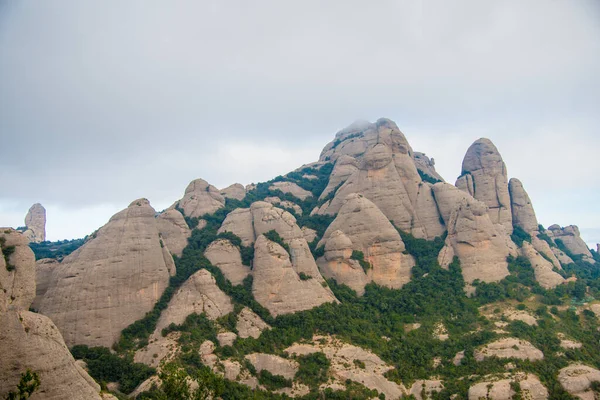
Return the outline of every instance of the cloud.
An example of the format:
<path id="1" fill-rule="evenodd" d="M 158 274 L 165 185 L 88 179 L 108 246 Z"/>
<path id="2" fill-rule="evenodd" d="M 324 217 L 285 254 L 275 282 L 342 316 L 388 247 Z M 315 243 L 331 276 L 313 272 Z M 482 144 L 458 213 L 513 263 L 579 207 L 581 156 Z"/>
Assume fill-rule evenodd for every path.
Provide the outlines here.
<path id="1" fill-rule="evenodd" d="M 63 222 L 76 221 L 93 231 L 98 221 L 84 218 L 85 210 L 108 219 L 108 210 L 124 208 L 133 198 L 148 197 L 158 209 L 178 199 L 189 181 L 200 176 L 219 186 L 265 180 L 314 160 L 335 132 L 357 119 L 391 118 L 397 122 L 415 149 L 434 157 L 443 176 L 452 182 L 460 170 L 461 158 L 472 141 L 485 135 L 494 141 L 506 160 L 510 175 L 522 179 L 533 200 L 541 221 L 600 225 L 590 199 L 599 196 L 598 168 L 594 152 L 599 144 L 600 75 L 600 5 L 595 0 L 574 2 L 384 1 L 368 4 L 356 1 L 304 2 L 246 1 L 142 1 L 90 3 L 66 0 L 58 3 L 0 2 L 0 181 L 5 189 L 0 194 L 0 221 L 11 222 L 37 200 L 56 208 Z M 571 201 L 558 204 L 563 196 Z"/>

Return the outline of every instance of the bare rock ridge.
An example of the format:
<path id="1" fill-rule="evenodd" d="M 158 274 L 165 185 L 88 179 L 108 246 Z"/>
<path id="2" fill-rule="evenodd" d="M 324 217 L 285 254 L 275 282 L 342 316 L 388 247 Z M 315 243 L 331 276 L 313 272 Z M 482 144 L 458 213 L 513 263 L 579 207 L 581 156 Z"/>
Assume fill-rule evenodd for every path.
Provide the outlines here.
<path id="1" fill-rule="evenodd" d="M 157 227 L 161 238 L 164 243 L 172 253 L 178 256 L 181 256 L 183 249 L 187 246 L 188 242 L 187 240 L 190 236 L 191 232 L 182 214 L 178 210 L 172 209 L 168 209 L 157 216 Z"/>
<path id="2" fill-rule="evenodd" d="M 46 210 L 41 204 L 37 203 L 32 205 L 27 214 L 25 218 L 25 223 L 26 229 L 23 234 L 27 237 L 30 242 L 40 243 L 46 240 L 46 233 L 45 229 L 46 223 Z"/>
<path id="3" fill-rule="evenodd" d="M 511 199 L 511 205 L 513 226 L 520 228 L 531 236 L 531 244 L 524 241 L 520 253 L 530 261 L 535 272 L 536 280 L 545 288 L 552 288 L 565 282 L 561 275 L 554 271 L 554 268 L 561 269 L 560 261 L 556 258 L 549 245 L 546 241 L 539 239 L 539 226 L 532 203 L 521 182 L 517 178 L 512 178 L 509 182 L 509 191 Z"/>
<path id="4" fill-rule="evenodd" d="M 498 225 L 493 224 L 489 216 L 487 205 L 469 196 L 460 200 L 457 207 L 453 210 L 447 222 L 448 232 L 445 245 L 438 258 L 440 265 L 446 268 L 456 255 L 460 260 L 463 276 L 468 285 L 477 279 L 486 282 L 496 282 L 509 275 L 507 259 L 510 250 L 502 234 L 497 231 Z M 436 183 L 437 188 L 449 190 L 449 187 L 440 187 Z"/>
<path id="5" fill-rule="evenodd" d="M 476 199 L 483 202 L 488 208 L 488 213 L 492 222 L 504 228 L 504 233 L 511 234 L 513 229 L 512 224 L 512 217 L 506 165 L 496 147 L 489 139 L 481 138 L 474 142 L 467 151 L 462 164 L 462 175 L 457 179 L 456 186 L 462 190 L 468 193 Z"/>
<path id="6" fill-rule="evenodd" d="M 325 255 L 317 261 L 322 272 L 328 278 L 333 278 L 340 283 L 346 284 L 360 294 L 364 293 L 364 286 L 372 281 L 378 284 L 392 288 L 400 288 L 410 280 L 411 269 L 415 264 L 413 257 L 404 253 L 405 249 L 404 244 L 398 232 L 376 205 L 362 195 L 352 194 L 347 197 L 336 218 L 327 229 L 318 245 L 325 245 Z M 372 267 L 365 271 L 358 260 L 352 259 L 352 250 L 364 253 L 364 260 Z"/>
<path id="7" fill-rule="evenodd" d="M 239 183 L 235 183 L 221 190 L 221 195 L 226 198 L 229 198 L 238 200 L 242 200 L 246 195 L 246 189 L 243 185 Z"/>
<path id="8" fill-rule="evenodd" d="M 8 258 L 12 271 L 8 271 L 4 257 L 0 257 L 0 349 L 4 349 L 0 358 L 0 398 L 6 398 L 9 392 L 16 390 L 21 374 L 29 369 L 39 374 L 41 384 L 39 388 L 30 398 L 35 399 L 51 399 L 100 400 L 100 387 L 75 361 L 69 351 L 59 331 L 50 319 L 42 315 L 28 311 L 35 294 L 35 264 L 33 252 L 28 248 L 28 239 L 17 231 L 7 228 L 0 228 L 0 240 L 4 246 L 14 246 L 15 250 Z"/>
<path id="9" fill-rule="evenodd" d="M 333 179 L 321 196 L 327 196 L 339 186 L 331 202 L 318 211 L 319 214 L 333 215 L 338 213 L 348 195 L 354 193 L 362 194 L 375 204 L 389 220 L 393 221 L 397 227 L 418 237 L 431 239 L 444 233 L 444 227 L 441 223 L 435 202 L 431 201 L 431 186 L 423 182 L 418 170 L 413 151 L 404 135 L 391 120 L 381 119 L 373 124 L 360 124 L 349 127 L 337 134 L 335 140 L 326 146 L 321 154 L 320 161 L 331 161 L 336 163 L 332 175 Z"/>
<path id="10" fill-rule="evenodd" d="M 585 260 L 593 262 L 593 258 L 591 253 L 585 242 L 583 240 L 580 235 L 579 229 L 577 226 L 571 225 L 563 228 L 556 224 L 549 227 L 548 228 L 550 235 L 555 241 L 560 240 L 571 253 L 575 255 L 582 255 Z"/>
<path id="11" fill-rule="evenodd" d="M 217 210 L 225 205 L 225 198 L 218 189 L 202 179 L 196 179 L 189 184 L 185 191 L 183 198 L 174 204 L 171 208 L 177 207 L 183 210 L 184 216 L 193 217 L 200 217 L 205 214 L 213 213 Z"/>
<path id="12" fill-rule="evenodd" d="M 116 214 L 89 240 L 80 248 L 68 256 L 53 270 L 52 279 L 39 307 L 40 312 L 50 317 L 59 328 L 69 346 L 80 344 L 110 347 L 118 338 L 123 329 L 149 312 L 168 285 L 170 275 L 175 274 L 175 266 L 167 245 L 159 237 L 159 219 L 155 217 L 155 211 L 146 199 L 140 199 L 131 203 L 129 207 Z"/>
<path id="13" fill-rule="evenodd" d="M 337 302 L 336 298 L 326 286 L 323 281 L 313 278 L 304 280 L 300 278 L 299 273 L 294 269 L 288 253 L 284 248 L 277 243 L 269 241 L 265 236 L 261 235 L 256 241 L 255 248 L 253 276 L 254 276 L 252 291 L 254 296 L 258 302 L 269 310 L 271 314 L 275 316 L 310 309 L 328 302 Z"/>

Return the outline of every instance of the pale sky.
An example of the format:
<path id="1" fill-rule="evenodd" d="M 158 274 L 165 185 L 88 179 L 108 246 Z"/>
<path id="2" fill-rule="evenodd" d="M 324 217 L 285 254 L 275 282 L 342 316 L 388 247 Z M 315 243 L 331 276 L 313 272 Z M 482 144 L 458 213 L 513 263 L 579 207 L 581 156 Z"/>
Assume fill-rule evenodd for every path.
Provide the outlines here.
<path id="1" fill-rule="evenodd" d="M 542 224 L 578 225 L 589 245 L 600 242 L 600 157 L 600 1 L 578 1 L 354 1 L 68 1 L 0 0 L 0 225 L 20 226 L 31 203 L 42 202 L 48 213 L 47 231 L 49 240 L 82 237 L 105 223 L 109 217 L 138 197 L 147 197 L 158 211 L 180 198 L 188 182 L 200 176 L 220 188 L 235 182 L 246 183 L 264 181 L 316 160 L 322 149 L 340 129 L 358 119 L 390 118 L 399 125 L 414 149 L 435 158 L 438 171 L 452 184 L 460 173 L 462 159 L 469 145 L 481 136 L 492 139 L 505 159 L 510 177 L 521 178 Z"/>

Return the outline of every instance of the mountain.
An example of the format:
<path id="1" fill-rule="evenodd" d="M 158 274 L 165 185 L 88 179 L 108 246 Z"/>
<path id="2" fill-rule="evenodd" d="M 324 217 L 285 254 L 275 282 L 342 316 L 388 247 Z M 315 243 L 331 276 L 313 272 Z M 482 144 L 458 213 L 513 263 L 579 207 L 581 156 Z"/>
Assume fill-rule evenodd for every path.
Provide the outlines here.
<path id="1" fill-rule="evenodd" d="M 338 132 L 317 160 L 267 182 L 249 185 L 234 184 L 221 190 L 202 179 L 191 181 L 180 200 L 158 214 L 146 199 L 135 200 L 64 258 L 38 259 L 36 269 L 37 292 L 26 284 L 22 289 L 37 310 L 53 321 L 75 357 L 84 361 L 91 375 L 118 396 L 130 395 L 139 399 L 192 398 L 190 391 L 227 399 L 241 398 L 464 399 L 548 399 L 593 398 L 600 388 L 600 354 L 597 350 L 600 333 L 600 256 L 584 244 L 577 227 L 540 226 L 523 182 L 510 176 L 500 153 L 489 139 L 479 138 L 466 150 L 461 175 L 452 186 L 436 172 L 434 159 L 414 150 L 393 120 L 381 119 L 374 123 L 359 121 Z M 18 368 L 40 368 L 27 359 Z"/>

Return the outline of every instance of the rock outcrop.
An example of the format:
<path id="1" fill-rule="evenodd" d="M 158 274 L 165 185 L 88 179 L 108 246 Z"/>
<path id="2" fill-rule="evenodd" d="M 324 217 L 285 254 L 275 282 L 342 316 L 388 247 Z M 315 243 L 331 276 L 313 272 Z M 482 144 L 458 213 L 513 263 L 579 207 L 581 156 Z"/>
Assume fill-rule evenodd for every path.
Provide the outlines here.
<path id="1" fill-rule="evenodd" d="M 35 279 L 36 285 L 36 296 L 31 306 L 34 310 L 38 310 L 45 295 L 48 289 L 53 281 L 52 277 L 55 269 L 59 264 L 58 260 L 52 259 L 41 259 L 36 262 L 36 275 Z"/>
<path id="2" fill-rule="evenodd" d="M 252 310 L 245 306 L 238 315 L 237 319 L 236 328 L 238 332 L 240 338 L 247 338 L 249 337 L 258 338 L 264 330 L 272 328 L 266 323 L 256 314 Z"/>
<path id="3" fill-rule="evenodd" d="M 468 285 L 477 279 L 486 282 L 496 282 L 509 275 L 507 259 L 510 252 L 505 236 L 496 230 L 496 225 L 491 221 L 485 204 L 468 196 L 461 200 L 451 214 L 446 224 L 448 228 L 448 234 L 445 245 L 439 255 L 438 260 L 441 266 L 447 267 L 456 255 L 460 259 L 463 277 Z M 435 184 L 434 189 L 442 187 Z"/>
<path id="4" fill-rule="evenodd" d="M 328 205 L 318 210 L 319 214 L 333 215 L 338 213 L 348 195 L 354 193 L 362 194 L 376 205 L 397 227 L 418 237 L 430 239 L 443 234 L 444 227 L 440 220 L 435 203 L 432 199 L 430 186 L 424 184 L 416 166 L 412 149 L 403 134 L 391 120 L 381 119 L 374 124 L 361 126 L 362 131 L 355 131 L 354 128 L 338 133 L 334 142 L 325 147 L 321 155 L 321 160 L 329 160 L 343 163 L 339 168 L 335 167 L 332 173 L 335 177 L 322 196 L 327 196 L 339 183 L 343 182 Z"/>
<path id="5" fill-rule="evenodd" d="M 293 211 L 296 215 L 301 216 L 303 213 L 302 208 L 298 205 L 292 202 L 286 200 L 282 201 L 279 197 L 268 197 L 263 200 L 274 205 L 278 205 L 282 208 L 289 209 L 293 210 Z"/>
<path id="6" fill-rule="evenodd" d="M 23 233 L 27 239 L 31 242 L 39 243 L 46 240 L 46 233 L 45 229 L 46 223 L 46 210 L 41 204 L 37 203 L 32 205 L 27 214 L 25 218 L 25 223 L 26 229 Z"/>
<path id="7" fill-rule="evenodd" d="M 510 195 L 511 203 L 512 221 L 514 226 L 517 226 L 521 228 L 526 232 L 530 233 L 538 232 L 538 221 L 530 199 L 521 182 L 521 181 L 515 178 L 511 178 L 508 186 Z"/>
<path id="8" fill-rule="evenodd" d="M 323 280 L 303 233 L 296 222 L 296 218 L 291 214 L 266 202 L 259 201 L 252 204 L 249 209 L 236 209 L 227 216 L 218 232 L 232 232 L 241 238 L 243 246 L 248 246 L 255 242 L 257 237 L 274 229 L 289 247 L 293 267 L 296 273 L 303 273 L 321 282 Z"/>
<path id="9" fill-rule="evenodd" d="M 522 399 L 535 400 L 544 400 L 548 399 L 548 391 L 540 381 L 538 377 L 532 374 L 518 373 L 514 375 L 506 374 L 498 376 L 489 375 L 482 378 L 485 380 L 470 387 L 468 393 L 468 400 L 475 400 L 485 399 L 494 400 L 512 400 L 517 393 L 513 388 L 513 384 L 518 384 L 521 391 L 520 395 Z"/>
<path id="10" fill-rule="evenodd" d="M 560 370 L 558 378 L 561 385 L 567 392 L 584 400 L 588 399 L 592 400 L 596 398 L 592 389 L 591 388 L 592 382 L 600 382 L 600 371 L 594 368 L 581 364 L 573 364 Z"/>
<path id="11" fill-rule="evenodd" d="M 524 240 L 521 250 L 521 254 L 529 260 L 534 270 L 535 278 L 541 286 L 547 289 L 551 289 L 563 283 L 564 283 L 564 278 L 558 273 L 553 270 L 554 266 L 551 262 L 542 256 L 531 244 Z"/>
<path id="12" fill-rule="evenodd" d="M 48 317 L 28 311 L 35 294 L 35 265 L 34 256 L 28 245 L 28 238 L 11 229 L 0 227 L 0 243 L 4 246 L 14 246 L 14 252 L 5 259 L 0 256 L 0 349 L 4 349 L 0 358 L 0 398 L 5 398 L 10 391 L 15 391 L 20 380 L 20 375 L 28 369 L 39 374 L 40 386 L 30 399 L 49 399 L 100 400 L 99 392 L 100 388 L 87 373 L 84 369 L 77 364 L 70 353 L 59 331 Z M 12 266 L 12 271 L 7 271 L 6 261 Z"/>
<path id="13" fill-rule="evenodd" d="M 191 232 L 182 214 L 178 211 L 174 209 L 168 209 L 157 216 L 158 230 L 161 238 L 172 253 L 180 257 L 184 248 L 187 246 Z"/>
<path id="14" fill-rule="evenodd" d="M 325 255 L 317 261 L 324 275 L 350 287 L 360 294 L 364 293 L 365 284 L 372 281 L 378 284 L 392 288 L 400 288 L 410 280 L 411 270 L 415 263 L 411 255 L 404 254 L 405 246 L 398 232 L 381 211 L 369 200 L 365 196 L 358 194 L 352 194 L 347 197 L 336 218 L 330 225 L 326 231 L 318 246 L 325 245 Z M 372 267 L 365 272 L 358 261 L 352 259 L 352 250 L 364 253 L 364 260 Z"/>
<path id="15" fill-rule="evenodd" d="M 245 358 L 256 368 L 257 372 L 264 370 L 268 371 L 274 375 L 280 375 L 287 379 L 293 379 L 298 370 L 299 366 L 296 361 L 286 359 L 275 355 L 259 353 L 254 353 L 245 356 Z"/>
<path id="16" fill-rule="evenodd" d="M 57 324 L 68 346 L 79 344 L 110 347 L 118 338 L 123 329 L 149 312 L 168 285 L 170 275 L 175 274 L 175 266 L 167 246 L 160 243 L 159 230 L 155 211 L 146 199 L 140 199 L 131 203 L 129 207 L 116 214 L 83 245 L 54 268 L 53 279 L 39 307 L 40 312 L 48 316 Z"/>
<path id="17" fill-rule="evenodd" d="M 225 198 L 218 189 L 202 179 L 196 179 L 189 184 L 185 191 L 183 198 L 174 204 L 173 208 L 177 207 L 183 210 L 184 214 L 189 217 L 200 217 L 205 214 L 209 214 L 213 213 L 225 205 Z"/>
<path id="18" fill-rule="evenodd" d="M 567 250 L 574 255 L 579 255 L 583 256 L 583 259 L 593 263 L 593 257 L 585 241 L 581 238 L 579 229 L 576 225 L 571 225 L 563 228 L 556 224 L 548 227 L 548 231 L 551 233 L 551 237 L 555 240 L 561 240 Z"/>
<path id="19" fill-rule="evenodd" d="M 239 248 L 226 239 L 218 239 L 210 244 L 204 253 L 211 263 L 212 264 L 220 269 L 225 277 L 227 279 L 234 285 L 242 284 L 243 280 L 251 273 L 250 267 L 243 264 Z"/>
<path id="20" fill-rule="evenodd" d="M 436 180 L 440 182 L 444 182 L 444 179 L 439 175 L 435 169 L 435 160 L 426 156 L 425 153 L 418 152 L 414 152 L 413 156 L 416 166 L 418 170 L 422 175 L 427 176 Z"/>
<path id="21" fill-rule="evenodd" d="M 253 267 L 253 285 L 252 289 L 254 297 L 260 304 L 268 309 L 273 316 L 311 309 L 324 303 L 337 301 L 333 294 L 323 281 L 313 278 L 304 280 L 300 278 L 299 272 L 293 268 L 289 253 L 280 245 L 267 239 L 262 235 L 256 240 Z"/>
<path id="22" fill-rule="evenodd" d="M 516 358 L 524 360 L 536 361 L 544 358 L 543 353 L 527 341 L 514 338 L 504 338 L 488 344 L 480 349 L 474 351 L 474 356 L 477 361 L 482 361 L 486 358 L 490 357 L 507 358 Z"/>
<path id="23" fill-rule="evenodd" d="M 295 183 L 287 181 L 279 181 L 273 183 L 268 189 L 275 190 L 279 190 L 284 193 L 289 193 L 301 200 L 304 200 L 312 196 L 312 193 L 302 188 Z"/>
<path id="24" fill-rule="evenodd" d="M 246 189 L 243 185 L 239 183 L 236 183 L 231 185 L 226 188 L 221 190 L 221 195 L 226 198 L 229 198 L 237 200 L 243 200 L 246 195 Z"/>
<path id="25" fill-rule="evenodd" d="M 500 154 L 495 146 L 489 139 L 481 138 L 474 142 L 467 151 L 462 164 L 462 174 L 456 182 L 456 186 L 485 204 L 488 208 L 488 214 L 495 225 L 502 227 L 505 234 L 511 234 L 513 229 L 512 222 L 511 202 L 508 187 L 507 170 Z"/>
<path id="26" fill-rule="evenodd" d="M 208 319 L 213 320 L 228 314 L 233 311 L 233 305 L 230 298 L 223 292 L 219 289 L 214 278 L 209 271 L 202 269 L 193 274 L 177 291 L 173 296 L 167 307 L 162 313 L 157 323 L 153 337 L 158 338 L 162 330 L 171 324 L 180 325 L 185 321 L 186 317 L 193 313 L 200 314 L 205 313 Z"/>

